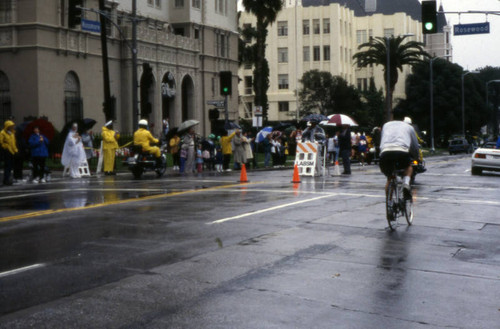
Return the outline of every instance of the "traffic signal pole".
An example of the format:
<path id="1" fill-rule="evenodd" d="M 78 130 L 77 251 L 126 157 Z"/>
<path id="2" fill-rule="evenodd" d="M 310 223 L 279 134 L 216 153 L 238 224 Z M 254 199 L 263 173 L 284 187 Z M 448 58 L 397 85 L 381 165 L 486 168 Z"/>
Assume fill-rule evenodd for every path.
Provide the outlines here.
<path id="1" fill-rule="evenodd" d="M 112 106 L 111 97 L 110 87 L 109 66 L 108 59 L 106 27 L 107 22 L 104 16 L 100 15 L 101 30 L 100 34 L 102 53 L 103 77 L 104 99 L 104 108 L 105 120 L 106 122 L 113 119 L 112 117 L 113 115 L 111 107 Z M 105 0 L 99 0 L 99 11 L 105 11 Z"/>

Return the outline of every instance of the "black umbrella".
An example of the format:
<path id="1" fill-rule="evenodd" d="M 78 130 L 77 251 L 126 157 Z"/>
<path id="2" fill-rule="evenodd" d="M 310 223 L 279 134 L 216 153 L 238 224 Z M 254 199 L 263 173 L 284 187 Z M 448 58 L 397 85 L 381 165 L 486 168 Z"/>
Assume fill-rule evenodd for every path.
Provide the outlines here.
<path id="1" fill-rule="evenodd" d="M 283 131 L 292 126 L 294 125 L 290 123 L 283 123 L 281 122 L 277 124 L 277 125 L 273 127 L 273 131 L 280 130 L 278 131 Z"/>
<path id="2" fill-rule="evenodd" d="M 90 118 L 87 118 L 83 119 L 83 125 L 82 129 L 85 131 L 92 129 L 92 127 L 96 124 L 96 120 Z"/>
<path id="3" fill-rule="evenodd" d="M 328 120 L 328 118 L 326 115 L 315 113 L 311 114 L 309 114 L 304 117 L 303 117 L 301 121 L 306 121 L 314 122 L 318 123 L 325 120 Z"/>

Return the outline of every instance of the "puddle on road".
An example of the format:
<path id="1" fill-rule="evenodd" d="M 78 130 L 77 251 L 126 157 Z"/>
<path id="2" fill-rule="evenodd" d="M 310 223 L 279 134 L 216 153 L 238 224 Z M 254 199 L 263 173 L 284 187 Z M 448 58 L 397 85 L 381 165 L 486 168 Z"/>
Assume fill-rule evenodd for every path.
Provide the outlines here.
<path id="1" fill-rule="evenodd" d="M 84 191 L 69 191 L 47 194 L 42 194 L 4 200 L 0 200 L 0 212 L 10 210 L 37 211 L 52 209 L 75 208 L 130 199 L 134 199 L 174 192 L 165 190 L 143 191 L 132 191 L 104 190 L 100 191 L 92 190 Z"/>

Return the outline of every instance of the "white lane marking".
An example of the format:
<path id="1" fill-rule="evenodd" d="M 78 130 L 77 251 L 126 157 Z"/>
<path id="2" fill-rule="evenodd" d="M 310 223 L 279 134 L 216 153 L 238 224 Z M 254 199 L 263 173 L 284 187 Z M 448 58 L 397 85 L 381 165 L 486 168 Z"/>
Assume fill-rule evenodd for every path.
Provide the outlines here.
<path id="1" fill-rule="evenodd" d="M 27 193 L 23 194 L 13 195 L 2 197 L 0 197 L 0 200 L 13 199 L 18 198 L 22 198 L 36 195 L 36 196 L 44 194 L 50 194 L 63 192 L 74 191 L 74 189 L 61 189 L 57 190 L 44 191 L 46 192 L 39 191 L 34 193 Z"/>
<path id="2" fill-rule="evenodd" d="M 20 273 L 25 271 L 32 270 L 38 268 L 44 267 L 46 265 L 42 263 L 43 264 L 36 264 L 20 268 L 0 273 L 0 278 Z"/>
<path id="3" fill-rule="evenodd" d="M 262 213 L 280 209 L 287 207 L 296 205 L 308 202 L 315 201 L 320 199 L 332 197 L 338 195 L 335 193 L 331 194 L 325 195 L 319 197 L 303 200 L 298 201 L 281 205 L 260 210 L 247 213 L 231 217 L 221 219 L 211 222 L 206 223 L 210 225 L 213 224 L 217 224 L 229 221 L 231 220 L 238 219 Z"/>

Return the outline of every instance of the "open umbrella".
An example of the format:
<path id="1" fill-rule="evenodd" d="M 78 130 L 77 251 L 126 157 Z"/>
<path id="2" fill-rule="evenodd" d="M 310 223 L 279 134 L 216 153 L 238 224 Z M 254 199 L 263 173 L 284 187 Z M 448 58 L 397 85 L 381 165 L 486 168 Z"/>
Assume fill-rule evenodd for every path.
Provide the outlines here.
<path id="1" fill-rule="evenodd" d="M 198 120 L 194 120 L 190 119 L 192 120 L 187 120 L 182 123 L 181 124 L 178 129 L 179 132 L 182 131 L 186 130 L 199 124 L 199 122 Z"/>
<path id="2" fill-rule="evenodd" d="M 227 125 L 226 123 L 224 127 L 226 129 L 224 130 L 228 130 L 241 129 L 241 127 L 237 124 L 231 121 L 229 121 L 228 123 L 227 121 Z"/>
<path id="3" fill-rule="evenodd" d="M 283 131 L 292 126 L 294 126 L 290 123 L 283 123 L 281 122 L 279 123 L 275 126 L 273 127 L 273 131 L 280 130 L 278 131 Z"/>
<path id="4" fill-rule="evenodd" d="M 27 141 L 29 138 L 33 133 L 33 131 L 34 127 L 38 126 L 41 134 L 45 136 L 50 141 L 52 141 L 54 137 L 55 133 L 55 131 L 54 127 L 51 122 L 45 119 L 41 118 L 39 118 L 27 124 L 23 132 L 23 136 Z"/>
<path id="5" fill-rule="evenodd" d="M 303 117 L 301 121 L 305 121 L 316 122 L 318 123 L 325 120 L 328 120 L 328 117 L 322 114 L 314 113 L 313 114 L 309 114 L 304 117 Z"/>
<path id="6" fill-rule="evenodd" d="M 83 121 L 83 127 L 82 127 L 84 131 L 90 130 L 96 124 L 96 120 L 89 118 L 84 118 Z"/>
<path id="7" fill-rule="evenodd" d="M 340 126 L 344 125 L 353 126 L 358 126 L 358 125 L 353 119 L 346 115 L 342 114 L 334 114 L 329 116 L 328 115 L 328 120 L 326 124 L 327 125 Z"/>
<path id="8" fill-rule="evenodd" d="M 256 138 L 256 142 L 259 143 L 263 141 L 267 136 L 268 135 L 273 131 L 273 127 L 269 126 L 267 127 L 265 127 L 257 133 Z"/>

